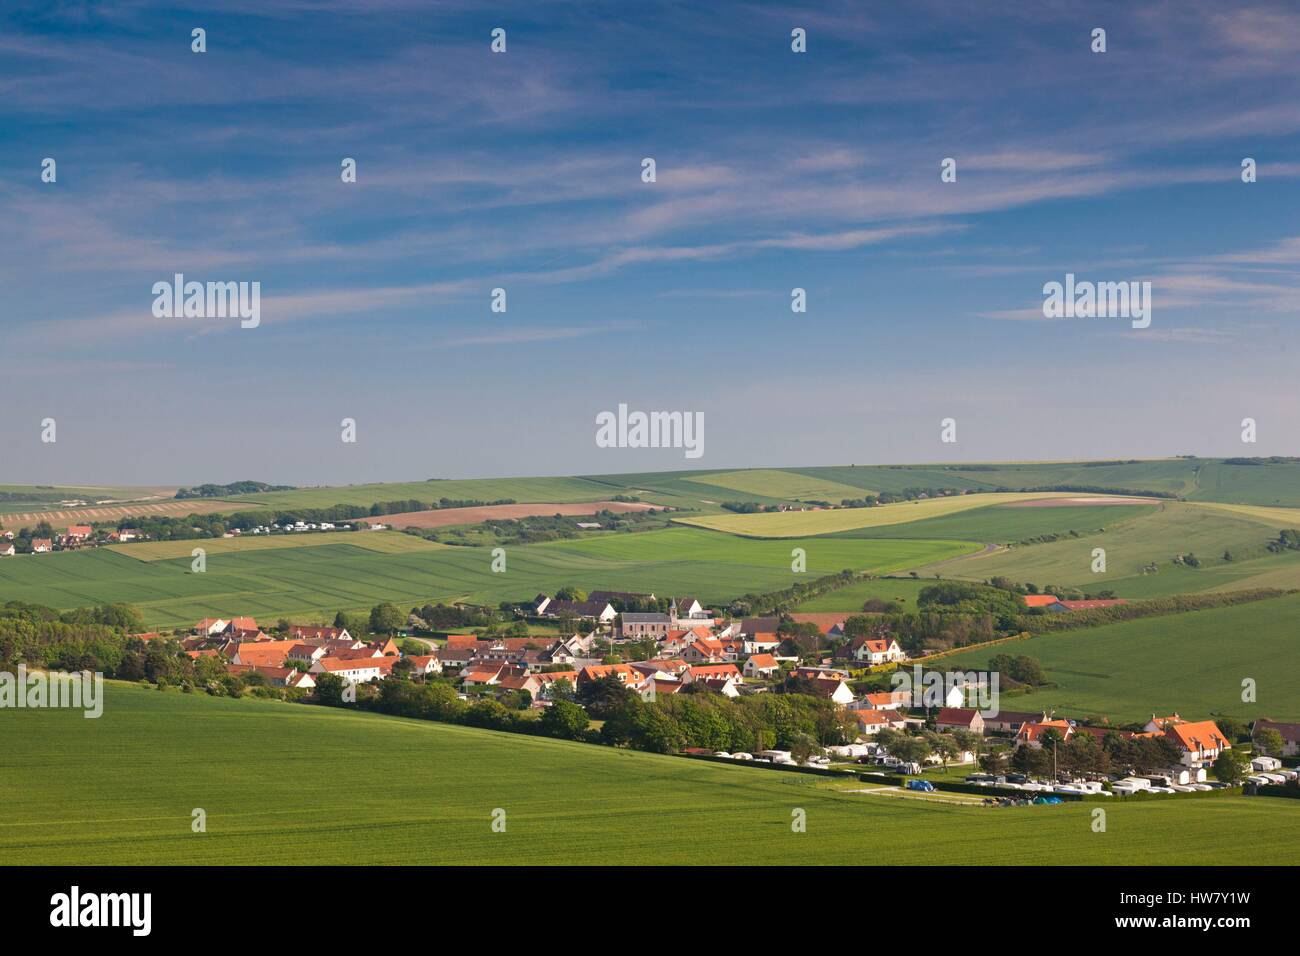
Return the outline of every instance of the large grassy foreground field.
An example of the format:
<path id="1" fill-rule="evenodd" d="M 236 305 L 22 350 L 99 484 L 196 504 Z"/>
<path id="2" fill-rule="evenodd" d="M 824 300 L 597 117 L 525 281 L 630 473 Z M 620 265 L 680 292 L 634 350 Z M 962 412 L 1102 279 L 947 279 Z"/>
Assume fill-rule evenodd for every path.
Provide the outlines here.
<path id="1" fill-rule="evenodd" d="M 493 604 L 506 600 L 520 600 L 567 585 L 694 596 L 716 604 L 750 592 L 774 589 L 845 569 L 888 573 L 967 553 L 979 547 L 974 543 L 945 541 L 823 539 L 756 541 L 687 527 L 632 534 L 621 534 L 506 548 L 506 572 L 493 573 L 491 549 L 429 546 L 411 537 L 411 547 L 380 554 L 363 546 L 375 532 L 285 538 L 299 546 L 266 548 L 255 538 L 239 539 L 246 547 L 208 553 L 205 573 L 192 573 L 190 551 L 205 541 L 181 542 L 180 556 L 167 559 L 169 544 L 148 544 L 0 560 L 0 595 L 63 609 L 118 600 L 138 606 L 150 627 L 185 626 L 205 616 L 243 614 L 266 618 L 333 615 L 335 610 L 367 608 L 385 600 L 408 606 L 434 600 L 465 600 Z M 790 570 L 795 546 L 805 550 L 808 570 L 800 576 Z"/>
<path id="2" fill-rule="evenodd" d="M 1048 679 L 1058 686 L 1002 699 L 1007 710 L 1052 709 L 1069 717 L 1109 716 L 1113 722 L 1127 722 L 1176 711 L 1189 718 L 1203 718 L 1222 713 L 1248 720 L 1263 716 L 1278 720 L 1300 720 L 1300 594 L 1247 604 L 1145 619 L 1094 628 L 1061 632 L 957 654 L 941 659 L 943 669 L 968 670 L 985 668 L 992 653 L 1025 654 L 1039 659 Z M 1255 682 L 1255 703 L 1242 702 L 1242 681 L 1248 678 Z"/>
<path id="3" fill-rule="evenodd" d="M 799 775 L 437 724 L 273 702 L 209 698 L 111 683 L 102 718 L 89 721 L 73 710 L 6 710 L 0 717 L 0 807 L 0 861 L 6 864 L 580 864 L 640 866 L 659 864 L 1130 864 L 1300 863 L 1300 800 L 1236 797 L 1107 804 L 1107 832 L 1092 832 L 1092 804 L 990 809 L 839 791 L 847 785 Z M 792 811 L 806 812 L 806 833 L 791 832 Z M 191 831 L 196 808 L 206 813 L 206 832 Z M 504 811 L 505 832 L 492 831 L 493 811 Z"/>

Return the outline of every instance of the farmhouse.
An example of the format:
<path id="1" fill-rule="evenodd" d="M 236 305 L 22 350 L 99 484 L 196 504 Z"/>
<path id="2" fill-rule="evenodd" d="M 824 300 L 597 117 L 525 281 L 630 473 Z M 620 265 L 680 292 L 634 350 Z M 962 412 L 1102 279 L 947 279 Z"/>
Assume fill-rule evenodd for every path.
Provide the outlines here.
<path id="1" fill-rule="evenodd" d="M 896 710 L 908 704 L 911 699 L 911 695 L 907 691 L 895 690 L 886 692 L 868 693 L 855 702 L 855 709 Z"/>
<path id="2" fill-rule="evenodd" d="M 1059 599 L 1056 595 L 1048 594 L 1029 594 L 1021 596 L 1026 608 L 1049 608 L 1060 603 Z"/>
<path id="3" fill-rule="evenodd" d="M 79 544 L 90 538 L 93 534 L 93 528 L 89 525 L 74 525 L 68 527 L 64 538 L 65 542 L 72 544 Z"/>
<path id="4" fill-rule="evenodd" d="M 1050 731 L 1056 732 L 1062 740 L 1067 740 L 1074 734 L 1074 725 L 1069 721 L 1062 719 L 1050 719 L 1022 723 L 1015 739 L 1015 747 L 1026 745 L 1039 750 L 1043 745 L 1042 740 L 1044 735 Z"/>
<path id="5" fill-rule="evenodd" d="M 552 617 L 570 616 L 578 618 L 589 618 L 597 620 L 600 624 L 606 624 L 614 620 L 617 614 L 612 605 L 604 601 L 590 600 L 582 602 L 568 601 L 553 599 L 546 605 L 545 616 Z"/>
<path id="6" fill-rule="evenodd" d="M 567 682 L 572 688 L 577 686 L 577 671 L 568 670 L 564 671 L 543 672 L 532 675 L 539 683 L 541 697 L 545 699 L 552 693 L 556 685 L 563 681 Z"/>
<path id="7" fill-rule="evenodd" d="M 738 683 L 743 680 L 742 674 L 734 663 L 721 663 L 717 664 L 703 664 L 690 666 L 681 674 L 681 683 L 688 684 L 700 681 L 713 682 L 732 680 Z"/>
<path id="8" fill-rule="evenodd" d="M 746 635 L 741 646 L 742 652 L 746 654 L 775 653 L 781 645 L 781 638 L 774 633 L 757 632 L 750 635 Z"/>
<path id="9" fill-rule="evenodd" d="M 15 546 L 11 540 L 0 540 L 0 557 L 9 556 L 15 556 L 16 552 Z"/>
<path id="10" fill-rule="evenodd" d="M 687 646 L 682 653 L 682 658 L 691 663 L 701 663 L 718 662 L 725 659 L 725 651 L 723 642 L 711 637 L 706 638 L 699 638 Z"/>
<path id="11" fill-rule="evenodd" d="M 1066 610 L 1073 611 L 1107 608 L 1127 604 L 1124 599 L 1095 599 L 1091 600 L 1064 600 L 1057 603 Z"/>
<path id="12" fill-rule="evenodd" d="M 363 683 L 375 680 L 382 680 L 388 676 L 397 658 L 387 657 L 352 659 L 325 657 L 313 663 L 308 673 L 314 674 L 329 673 L 353 682 Z"/>
<path id="13" fill-rule="evenodd" d="M 1022 726 L 1027 723 L 1047 721 L 1047 715 L 1042 712 L 1023 712 L 1001 711 L 995 716 L 985 718 L 985 732 L 1012 734 L 1018 734 Z"/>
<path id="14" fill-rule="evenodd" d="M 854 695 L 848 684 L 838 677 L 825 677 L 809 681 L 809 688 L 812 694 L 830 700 L 845 707 L 854 700 Z"/>
<path id="15" fill-rule="evenodd" d="M 697 599 L 689 598 L 673 599 L 670 604 L 669 613 L 671 621 L 675 624 L 679 619 L 691 620 L 708 619 L 709 615 Z"/>
<path id="16" fill-rule="evenodd" d="M 298 641 L 285 640 L 277 641 L 241 642 L 233 644 L 229 658 L 231 664 L 277 667 L 283 667 L 290 652 L 298 645 Z"/>
<path id="17" fill-rule="evenodd" d="M 951 708 L 945 707 L 940 710 L 935 720 L 936 730 L 943 732 L 958 730 L 964 730 L 980 734 L 984 732 L 984 718 L 978 710 L 963 708 Z"/>
<path id="18" fill-rule="evenodd" d="M 579 685 L 596 680 L 600 680 L 611 677 L 628 686 L 634 686 L 642 682 L 642 676 L 632 665 L 624 663 L 605 665 L 593 665 L 584 667 L 578 672 L 577 681 Z"/>
<path id="19" fill-rule="evenodd" d="M 852 640 L 846 647 L 846 653 L 853 660 L 874 665 L 903 660 L 906 656 L 901 649 L 896 639 L 888 636 L 860 636 Z"/>
<path id="20" fill-rule="evenodd" d="M 886 728 L 900 730 L 906 726 L 905 720 L 900 715 L 893 711 L 879 710 L 856 710 L 851 712 L 857 724 L 859 732 L 862 736 L 873 736 L 881 730 Z"/>
<path id="21" fill-rule="evenodd" d="M 442 665 L 437 655 L 411 655 L 403 658 L 412 665 L 412 673 L 421 675 L 442 674 Z"/>
<path id="22" fill-rule="evenodd" d="M 345 628 L 310 625 L 292 625 L 289 630 L 290 636 L 300 641 L 351 641 L 352 637 Z"/>
<path id="23" fill-rule="evenodd" d="M 1223 750 L 1230 749 L 1231 744 L 1213 721 L 1188 722 L 1181 721 L 1165 725 L 1164 735 L 1179 749 L 1183 763 L 1190 766 L 1195 766 L 1205 762 L 1213 762 Z"/>
<path id="24" fill-rule="evenodd" d="M 53 551 L 53 544 L 51 539 L 47 538 L 33 538 L 31 541 L 31 553 L 35 554 L 42 553 L 47 553 Z"/>
<path id="25" fill-rule="evenodd" d="M 770 654 L 765 653 L 751 655 L 744 663 L 742 671 L 745 677 L 752 678 L 767 678 L 779 671 L 780 666 L 775 657 Z"/>

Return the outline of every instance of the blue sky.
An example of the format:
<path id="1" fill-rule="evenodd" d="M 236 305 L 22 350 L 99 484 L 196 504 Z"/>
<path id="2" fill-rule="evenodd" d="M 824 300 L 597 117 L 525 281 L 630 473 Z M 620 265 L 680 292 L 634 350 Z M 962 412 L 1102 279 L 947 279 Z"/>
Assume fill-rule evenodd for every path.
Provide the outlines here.
<path id="1" fill-rule="evenodd" d="M 251 478 L 295 484 L 704 467 L 1199 454 L 1297 454 L 1300 441 L 1294 366 L 1300 339 L 1300 8 L 1288 3 L 1032 3 L 1005 15 L 965 2 L 767 4 L 310 2 L 230 0 L 214 15 L 201 4 L 24 4 L 0 14 L 1 482 L 183 483 Z M 1097 281 L 1151 280 L 1154 321 L 1141 331 L 1121 319 L 1044 320 L 1042 286 L 1069 273 Z M 635 409 L 703 412 L 705 457 L 688 462 L 680 450 L 598 449 L 594 416 L 623 402 Z M 262 283 L 262 325 L 251 330 L 225 319 L 155 319 L 150 288 L 179 271 L 189 279 Z M 1240 420 L 1258 419 L 1259 444 L 1241 445 Z M 940 444 L 939 421 L 957 419 L 958 443 Z M 358 443 L 339 441 L 341 418 L 357 419 Z M 358 183 L 340 182 L 342 157 L 358 160 Z M 42 158 L 58 160 L 58 183 L 40 182 Z M 489 311 L 492 288 L 507 289 L 508 313 Z M 507 53 L 489 52 L 492 28 L 507 29 Z M 790 52 L 792 28 L 807 29 L 808 53 Z M 1240 161 L 1257 159 L 1259 182 L 1241 183 Z M 789 310 L 794 286 L 808 290 L 807 314 Z M 942 158 L 958 160 L 957 182 L 939 182 Z M 56 418 L 58 442 L 40 443 L 40 421 Z M 1089 51 L 1092 28 L 1107 29 L 1107 53 Z M 207 29 L 207 53 L 190 52 L 192 28 Z M 645 156 L 657 160 L 657 183 L 639 178 Z"/>

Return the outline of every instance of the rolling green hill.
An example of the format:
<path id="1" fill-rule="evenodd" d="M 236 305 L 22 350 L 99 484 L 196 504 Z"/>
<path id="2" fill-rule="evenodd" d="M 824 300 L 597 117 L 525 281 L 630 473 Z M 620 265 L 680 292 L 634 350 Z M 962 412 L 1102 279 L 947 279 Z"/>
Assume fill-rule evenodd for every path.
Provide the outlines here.
<path id="1" fill-rule="evenodd" d="M 1029 694 L 1004 697 L 1001 706 L 1009 710 L 1055 709 L 1071 718 L 1106 714 L 1114 723 L 1141 720 L 1153 714 L 1176 711 L 1190 718 L 1226 714 L 1250 720 L 1263 715 L 1278 720 L 1300 720 L 1300 636 L 1295 623 L 1300 611 L 1300 594 L 1241 605 L 1151 618 L 1083 630 L 1066 631 L 959 653 L 942 659 L 943 669 L 964 670 L 984 668 L 994 652 L 1038 657 L 1048 677 L 1057 687 Z M 1242 703 L 1242 681 L 1248 677 L 1257 683 L 1257 704 Z"/>
<path id="2" fill-rule="evenodd" d="M 667 864 L 1188 864 L 1243 862 L 1300 863 L 1300 801 L 1239 797 L 1107 804 L 1107 832 L 1092 833 L 1090 804 L 989 809 L 842 791 L 858 786 L 797 775 L 446 725 L 250 699 L 235 700 L 110 683 L 103 716 L 91 721 L 70 710 L 12 710 L 0 722 L 0 747 L 6 770 L 0 777 L 0 860 L 9 865 L 192 864 L 572 864 L 641 866 Z M 806 833 L 791 832 L 792 811 L 806 812 Z M 196 808 L 206 813 L 206 833 L 190 829 Z M 504 811 L 505 832 L 492 831 L 493 811 Z"/>
<path id="3" fill-rule="evenodd" d="M 507 572 L 492 573 L 490 548 L 436 547 L 412 538 L 415 549 L 383 554 L 351 542 L 354 534 L 305 536 L 298 547 L 267 549 L 252 547 L 208 555 L 205 573 L 192 573 L 189 549 L 204 541 L 182 542 L 185 557 L 156 560 L 158 545 L 138 545 L 149 560 L 131 558 L 134 545 L 0 560 L 0 594 L 57 608 L 121 601 L 138 606 L 150 627 L 185 626 L 205 616 L 237 613 L 265 618 L 332 615 L 338 609 L 368 608 L 384 600 L 411 606 L 433 600 L 467 600 L 489 604 L 523 599 L 564 586 L 696 595 L 703 601 L 724 603 L 744 593 L 787 587 L 800 576 L 791 573 L 792 548 L 803 547 L 807 558 L 806 579 L 847 569 L 886 573 L 966 553 L 979 546 L 969 542 L 829 539 L 753 541 L 697 529 L 673 528 L 634 534 L 596 535 L 591 538 L 507 547 Z"/>
<path id="4" fill-rule="evenodd" d="M 942 569 L 943 576 L 979 580 L 1001 575 L 1022 583 L 1031 582 L 1037 585 L 1072 586 L 1092 593 L 1108 589 L 1123 597 L 1147 597 L 1216 589 L 1260 586 L 1256 577 L 1271 574 L 1275 586 L 1300 587 L 1300 564 L 1295 559 L 1296 553 L 1270 554 L 1266 546 L 1281 531 L 1280 521 L 1250 511 L 1208 504 L 1170 501 L 1098 534 L 1026 546 L 946 563 Z M 1103 548 L 1106 553 L 1106 572 L 1092 572 L 1093 548 Z M 1174 556 L 1193 553 L 1202 565 L 1198 568 L 1175 565 Z M 1143 573 L 1143 568 L 1153 563 L 1158 567 L 1154 573 Z"/>

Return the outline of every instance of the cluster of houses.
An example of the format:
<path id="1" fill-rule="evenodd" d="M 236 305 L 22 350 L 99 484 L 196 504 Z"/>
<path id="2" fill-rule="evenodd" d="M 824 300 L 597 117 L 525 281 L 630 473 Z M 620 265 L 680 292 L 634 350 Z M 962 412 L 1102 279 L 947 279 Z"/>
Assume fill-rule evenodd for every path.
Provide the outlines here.
<path id="1" fill-rule="evenodd" d="M 406 660 L 415 673 L 441 673 L 436 655 L 404 657 L 393 640 L 363 641 L 355 638 L 344 628 L 314 625 L 292 625 L 284 638 L 268 636 L 251 617 L 235 617 L 230 619 L 210 618 L 199 621 L 180 643 L 185 653 L 192 658 L 216 657 L 223 660 L 228 673 L 243 676 L 256 671 L 271 686 L 306 689 L 315 688 L 317 676 L 329 672 L 353 683 L 365 683 L 386 678 L 399 660 Z M 149 633 L 136 635 L 145 640 L 155 639 L 160 635 Z"/>
<path id="2" fill-rule="evenodd" d="M 148 535 L 137 529 L 122 529 L 96 530 L 90 525 L 71 525 L 62 533 L 57 533 L 50 537 L 32 538 L 27 551 L 19 552 L 16 543 L 16 534 L 12 531 L 0 530 L 0 557 L 12 557 L 20 553 L 39 554 L 112 544 L 126 543 L 148 539 Z M 262 535 L 344 530 L 352 530 L 353 524 L 338 525 L 329 522 L 309 523 L 298 521 L 290 523 L 262 525 L 248 529 L 247 534 Z M 245 532 L 233 528 L 222 536 L 227 538 L 238 537 Z"/>
<path id="3" fill-rule="evenodd" d="M 847 707 L 856 703 L 846 670 L 832 667 L 801 667 L 799 657 L 780 655 L 779 618 L 765 616 L 732 621 L 716 616 L 693 597 L 670 600 L 667 612 L 617 612 L 613 604 L 653 605 L 655 596 L 617 592 L 595 592 L 583 603 L 538 596 L 531 609 L 538 617 L 571 615 L 596 622 L 591 632 L 567 637 L 535 636 L 480 640 L 475 634 L 452 634 L 426 654 L 404 656 L 416 673 L 451 676 L 465 694 L 498 694 L 510 691 L 527 691 L 536 707 L 549 706 L 552 689 L 562 680 L 575 689 L 591 681 L 611 678 L 646 699 L 676 693 L 695 683 L 730 697 L 771 689 L 772 682 L 790 677 L 803 681 L 801 689 Z M 271 685 L 311 689 L 318 674 L 331 673 L 358 684 L 387 678 L 403 655 L 392 641 L 365 642 L 352 637 L 344 628 L 293 625 L 285 638 L 264 633 L 252 617 L 204 618 L 181 643 L 190 657 L 221 657 L 232 674 L 259 672 Z M 885 635 L 847 641 L 843 646 L 844 663 L 860 665 L 902 660 L 905 656 L 896 641 Z M 653 643 L 653 654 L 641 660 L 606 664 L 608 649 L 633 644 L 642 649 Z M 844 615 L 796 615 L 832 636 L 842 633 Z M 888 717 L 863 716 L 864 729 L 893 724 Z"/>
<path id="4" fill-rule="evenodd" d="M 1106 726 L 1086 726 L 1074 720 L 1052 716 L 1042 712 L 1023 712 L 999 711 L 995 717 L 985 717 L 979 710 L 960 707 L 943 707 L 935 719 L 936 730 L 944 731 L 964 730 L 979 734 L 996 733 L 1012 737 L 1016 746 L 1042 747 L 1045 739 L 1058 739 L 1063 742 L 1082 734 L 1092 735 L 1100 741 L 1110 734 L 1117 734 L 1124 739 L 1165 737 L 1178 749 L 1182 763 L 1191 768 L 1212 764 L 1222 751 L 1231 748 L 1231 743 L 1213 721 L 1188 721 L 1176 714 L 1162 717 L 1153 715 L 1141 731 L 1128 731 Z"/>
<path id="5" fill-rule="evenodd" d="M 102 543 L 123 543 L 142 539 L 144 537 L 140 531 L 133 529 L 108 530 L 97 532 L 91 525 L 72 525 L 67 528 L 65 532 L 56 534 L 52 537 L 32 538 L 28 550 L 22 553 L 37 554 L 48 553 L 58 550 L 73 550 Z M 16 536 L 13 531 L 0 531 L 0 557 L 12 557 L 19 553 L 15 542 Z"/>
<path id="6" fill-rule="evenodd" d="M 423 655 L 404 655 L 392 640 L 361 641 L 339 627 L 294 624 L 284 637 L 265 634 L 251 617 L 203 619 L 181 643 L 190 657 L 221 657 L 229 674 L 259 673 L 272 686 L 312 689 L 320 674 L 334 674 L 350 682 L 363 683 L 387 679 L 399 661 L 413 674 L 450 676 L 466 696 L 526 692 L 533 707 L 547 707 L 561 681 L 576 689 L 591 681 L 612 679 L 648 701 L 698 684 L 730 697 L 770 690 L 774 680 L 792 680 L 801 692 L 835 702 L 856 720 L 860 740 L 869 740 L 884 730 L 923 726 L 926 718 L 912 714 L 912 693 L 898 690 L 858 694 L 850 687 L 850 667 L 901 661 L 906 657 L 891 636 L 879 634 L 840 643 L 840 659 L 830 658 L 819 665 L 802 665 L 798 657 L 781 655 L 776 617 L 759 617 L 733 621 L 715 616 L 693 598 L 674 599 L 666 612 L 616 612 L 613 602 L 654 596 L 600 592 L 583 602 L 559 602 L 539 595 L 532 610 L 543 617 L 554 607 L 564 616 L 579 608 L 582 617 L 598 622 L 592 632 L 563 638 L 539 635 L 481 640 L 474 634 L 453 634 Z M 966 706 L 967 687 L 949 686 L 933 724 L 939 732 L 961 731 L 1002 737 L 1017 747 L 1042 748 L 1048 740 L 1067 741 L 1079 735 L 1165 738 L 1177 748 L 1183 768 L 1202 774 L 1232 743 L 1213 721 L 1189 721 L 1176 714 L 1152 717 L 1140 731 L 1089 725 L 1043 712 L 988 711 Z M 1300 725 L 1260 719 L 1253 730 L 1275 729 L 1284 740 L 1284 756 L 1300 755 Z M 654 643 L 655 653 L 642 660 L 606 664 L 608 645 Z M 794 620 L 813 624 L 824 634 L 843 637 L 843 614 L 795 614 Z"/>

